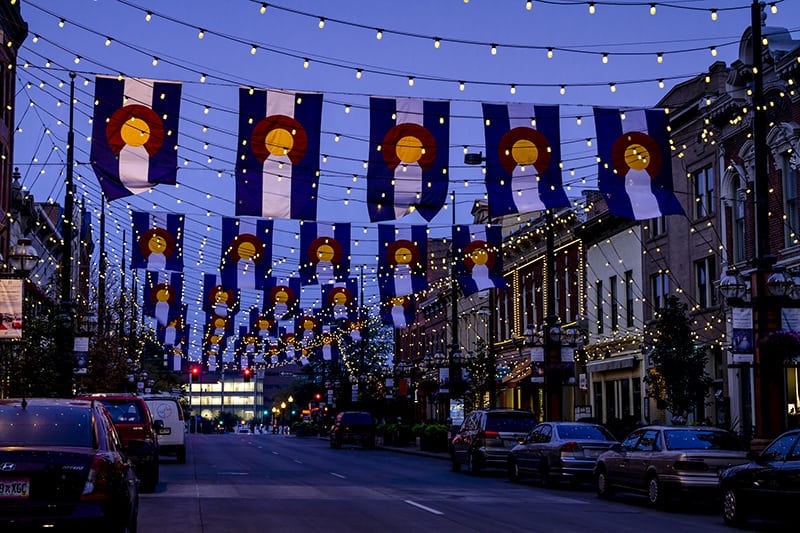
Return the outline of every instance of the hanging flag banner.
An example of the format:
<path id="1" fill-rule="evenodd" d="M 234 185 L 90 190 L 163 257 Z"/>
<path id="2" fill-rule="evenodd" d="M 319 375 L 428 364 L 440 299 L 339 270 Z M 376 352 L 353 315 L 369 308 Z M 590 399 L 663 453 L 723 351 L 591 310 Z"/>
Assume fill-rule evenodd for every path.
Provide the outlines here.
<path id="1" fill-rule="evenodd" d="M 262 310 L 263 314 L 276 320 L 285 320 L 298 315 L 300 296 L 302 291 L 300 278 L 294 278 L 283 279 L 273 278 L 267 278 L 264 288 L 264 302 Z"/>
<path id="2" fill-rule="evenodd" d="M 382 300 L 392 296 L 403 296 L 412 294 L 428 289 L 426 274 L 427 242 L 427 226 L 422 225 L 404 226 L 397 226 L 385 224 L 378 224 L 379 264 L 378 272 L 379 282 L 379 288 Z"/>
<path id="3" fill-rule="evenodd" d="M 259 311 L 257 307 L 253 307 L 250 311 L 249 315 L 250 329 L 250 333 L 263 340 L 260 344 L 270 344 L 273 340 L 277 338 L 277 321 L 263 312 Z"/>
<path id="4" fill-rule="evenodd" d="M 273 221 L 261 219 L 257 220 L 222 217 L 222 242 L 220 274 L 223 286 L 241 289 L 265 289 L 266 281 L 272 270 L 272 255 Z"/>
<path id="5" fill-rule="evenodd" d="M 285 356 L 288 361 L 293 361 L 297 356 L 299 344 L 299 340 L 295 333 L 295 320 L 283 322 L 279 325 L 280 343 L 280 349 L 282 349 Z M 274 361 L 277 362 L 277 357 Z"/>
<path id="6" fill-rule="evenodd" d="M 240 104 L 239 123 L 239 146 L 236 162 L 236 215 L 316 220 L 318 182 L 319 178 L 320 134 L 323 97 L 318 93 L 297 93 L 288 91 L 255 89 L 241 86 L 239 93 Z"/>
<path id="7" fill-rule="evenodd" d="M 303 346 L 309 346 L 320 332 L 320 323 L 313 310 L 308 310 L 300 319 L 298 319 L 295 328 L 295 334 Z"/>
<path id="8" fill-rule="evenodd" d="M 486 186 L 490 217 L 570 206 L 570 202 L 562 185 L 559 107 L 519 103 L 509 104 L 493 104 L 483 103 L 483 109 L 486 150 Z"/>
<path id="9" fill-rule="evenodd" d="M 133 243 L 131 254 L 131 269 L 183 271 L 183 253 L 184 215 L 161 212 L 148 212 L 132 211 Z"/>
<path id="10" fill-rule="evenodd" d="M 252 368 L 256 361 L 256 354 L 260 353 L 263 362 L 263 349 L 259 344 L 260 339 L 251 332 L 248 332 L 247 326 L 240 326 L 237 340 L 235 344 L 235 352 L 238 359 L 240 368 Z"/>
<path id="11" fill-rule="evenodd" d="M 175 82 L 156 81 L 146 79 L 97 76 L 95 80 L 95 101 L 92 132 L 91 163 L 106 197 L 109 201 L 146 191 L 158 184 L 177 184 L 177 159 L 178 132 L 182 84 Z"/>
<path id="12" fill-rule="evenodd" d="M 183 274 L 178 272 L 167 273 L 167 272 L 146 271 L 145 278 L 143 300 L 143 315 L 155 318 L 159 326 L 165 326 L 171 321 L 179 316 L 182 309 Z"/>
<path id="13" fill-rule="evenodd" d="M 321 313 L 327 320 L 350 320 L 354 319 L 358 310 L 358 300 L 357 296 L 358 286 L 358 281 L 354 278 L 350 278 L 343 282 L 338 282 L 322 286 L 321 295 L 322 302 L 321 307 Z"/>
<path id="14" fill-rule="evenodd" d="M 157 327 L 157 338 L 158 342 L 165 346 L 179 346 L 185 342 L 186 336 L 186 329 L 188 309 L 188 304 L 182 304 L 180 313 L 172 319 L 166 325 Z"/>
<path id="15" fill-rule="evenodd" d="M 214 344 L 219 344 L 221 339 L 222 340 L 226 339 L 234 334 L 234 324 L 233 317 L 226 316 L 224 317 L 211 313 L 207 313 L 206 316 L 205 336 L 206 340 Z"/>
<path id="16" fill-rule="evenodd" d="M 446 200 L 448 186 L 449 148 L 449 101 L 430 101 L 408 98 L 372 98 L 370 100 L 370 143 L 367 179 L 367 199 L 370 218 L 372 222 L 398 219 L 415 210 L 425 219 L 429 221 L 439 212 Z"/>
<path id="17" fill-rule="evenodd" d="M 203 274 L 203 305 L 202 309 L 207 313 L 216 315 L 221 317 L 234 316 L 238 310 L 240 302 L 240 291 L 223 286 L 219 276 L 215 274 Z"/>
<path id="18" fill-rule="evenodd" d="M 334 335 L 331 326 L 323 326 L 321 335 L 320 336 L 320 350 L 322 355 L 322 359 L 326 361 L 338 361 L 340 356 L 338 341 Z"/>
<path id="19" fill-rule="evenodd" d="M 654 109 L 626 111 L 622 113 L 619 109 L 605 108 L 594 108 L 594 116 L 597 134 L 598 156 L 598 188 L 605 198 L 609 211 L 614 215 L 633 220 L 641 220 L 674 214 L 685 214 L 673 190 L 670 142 L 668 128 L 668 117 L 664 110 Z"/>
<path id="20" fill-rule="evenodd" d="M 350 270 L 350 223 L 344 223 L 333 224 L 318 222 L 311 222 L 303 221 L 300 228 L 300 262 L 298 270 L 302 285 L 331 283 L 336 280 L 346 279 Z"/>
<path id="21" fill-rule="evenodd" d="M 390 325 L 397 329 L 404 329 L 411 325 L 415 320 L 416 308 L 413 298 L 408 296 L 391 296 L 383 300 L 381 304 L 381 316 L 383 324 Z"/>
<path id="22" fill-rule="evenodd" d="M 490 288 L 505 288 L 506 284 L 503 274 L 502 255 L 501 250 L 502 238 L 501 227 L 497 225 L 455 225 L 453 229 L 453 245 L 455 261 L 453 268 L 453 273 L 465 296 Z"/>

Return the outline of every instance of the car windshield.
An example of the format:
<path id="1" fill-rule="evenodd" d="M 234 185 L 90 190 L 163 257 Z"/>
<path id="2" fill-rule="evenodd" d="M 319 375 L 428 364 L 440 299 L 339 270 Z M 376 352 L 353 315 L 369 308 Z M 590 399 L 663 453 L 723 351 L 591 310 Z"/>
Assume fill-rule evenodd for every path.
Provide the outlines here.
<path id="1" fill-rule="evenodd" d="M 522 413 L 490 413 L 487 417 L 485 430 L 489 431 L 506 432 L 528 432 L 536 422 L 532 414 Z"/>
<path id="2" fill-rule="evenodd" d="M 145 415 L 140 402 L 133 400 L 111 400 L 103 399 L 102 401 L 111 416 L 114 423 L 145 423 Z"/>
<path id="3" fill-rule="evenodd" d="M 666 447 L 670 450 L 730 450 L 739 451 L 744 449 L 741 443 L 737 437 L 730 433 L 722 431 L 715 431 L 698 429 L 696 430 L 666 430 L 665 435 Z"/>
<path id="4" fill-rule="evenodd" d="M 606 430 L 600 426 L 572 425 L 561 425 L 557 427 L 557 431 L 560 437 L 567 440 L 575 439 L 615 441 L 616 439 Z"/>
<path id="5" fill-rule="evenodd" d="M 93 447 L 94 443 L 91 415 L 91 410 L 86 407 L 48 406 L 30 406 L 26 408 L 7 406 L 0 408 L 0 446 L 62 446 Z"/>

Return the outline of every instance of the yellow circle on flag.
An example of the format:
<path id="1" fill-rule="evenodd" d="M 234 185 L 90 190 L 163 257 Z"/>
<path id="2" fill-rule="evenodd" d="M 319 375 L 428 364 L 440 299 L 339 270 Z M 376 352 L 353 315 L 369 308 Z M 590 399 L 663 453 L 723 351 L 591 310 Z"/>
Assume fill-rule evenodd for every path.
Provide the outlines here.
<path id="1" fill-rule="evenodd" d="M 274 300 L 276 304 L 283 304 L 289 301 L 289 295 L 283 288 L 275 293 Z"/>
<path id="2" fill-rule="evenodd" d="M 161 236 L 157 234 L 153 234 L 149 240 L 148 244 L 148 248 L 152 253 L 159 254 L 164 253 L 167 247 L 167 243 L 165 239 Z"/>
<path id="3" fill-rule="evenodd" d="M 398 142 L 396 146 L 396 152 L 399 159 L 405 163 L 415 163 L 423 156 L 423 146 L 421 140 L 414 136 L 403 136 Z"/>
<path id="4" fill-rule="evenodd" d="M 489 256 L 485 248 L 478 248 L 469 254 L 470 259 L 472 260 L 474 264 L 479 265 L 484 265 L 488 262 Z"/>
<path id="5" fill-rule="evenodd" d="M 347 295 L 342 292 L 337 292 L 333 297 L 333 301 L 334 305 L 345 305 L 347 302 Z"/>
<path id="6" fill-rule="evenodd" d="M 630 144 L 625 151 L 625 161 L 631 169 L 638 170 L 640 171 L 646 169 L 650 162 L 650 155 L 647 149 L 643 146 L 639 144 Z"/>
<path id="7" fill-rule="evenodd" d="M 514 161 L 521 165 L 533 165 L 538 159 L 538 149 L 534 143 L 528 139 L 520 139 L 513 143 L 511 151 L 511 155 Z"/>
<path id="8" fill-rule="evenodd" d="M 168 301 L 170 297 L 170 293 L 168 289 L 163 287 L 159 289 L 158 289 L 155 296 L 156 296 L 156 300 L 159 302 L 164 302 Z"/>
<path id="9" fill-rule="evenodd" d="M 120 130 L 120 136 L 127 145 L 139 147 L 143 145 L 150 139 L 150 128 L 147 122 L 144 120 L 135 116 L 131 116 L 131 118 L 123 123 Z"/>
<path id="10" fill-rule="evenodd" d="M 334 258 L 335 252 L 332 246 L 327 244 L 324 244 L 319 246 L 316 253 L 317 257 L 321 261 L 330 262 Z"/>
<path id="11" fill-rule="evenodd" d="M 273 155 L 280 156 L 288 154 L 294 146 L 294 138 L 290 132 L 282 128 L 274 128 L 265 136 L 265 144 L 268 151 Z"/>
<path id="12" fill-rule="evenodd" d="M 395 252 L 395 260 L 397 264 L 409 264 L 413 259 L 413 255 L 412 251 L 405 247 L 399 247 Z"/>
<path id="13" fill-rule="evenodd" d="M 240 259 L 247 260 L 253 260 L 257 254 L 256 247 L 250 242 L 244 241 L 238 246 L 237 251 Z"/>

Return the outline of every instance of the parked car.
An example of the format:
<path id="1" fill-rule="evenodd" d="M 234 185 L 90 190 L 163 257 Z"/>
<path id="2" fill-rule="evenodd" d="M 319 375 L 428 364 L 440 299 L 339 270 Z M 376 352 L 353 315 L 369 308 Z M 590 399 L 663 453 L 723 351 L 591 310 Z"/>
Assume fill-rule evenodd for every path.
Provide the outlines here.
<path id="1" fill-rule="evenodd" d="M 800 499 L 800 428 L 785 432 L 770 443 L 760 454 L 752 451 L 748 456 L 751 462 L 723 470 L 720 474 L 720 484 L 722 496 L 722 514 L 725 523 L 729 525 L 742 525 L 750 515 L 765 518 L 789 519 L 790 513 L 797 514 L 794 506 Z"/>
<path id="2" fill-rule="evenodd" d="M 544 485 L 552 485 L 561 479 L 579 480 L 592 478 L 598 456 L 618 442 L 608 430 L 598 424 L 575 422 L 545 422 L 534 427 L 524 439 L 510 450 L 508 458 L 508 471 L 509 479 L 516 482 L 520 480 L 524 474 L 533 474 L 541 478 Z"/>
<path id="3" fill-rule="evenodd" d="M 747 462 L 746 451 L 737 436 L 730 432 L 719 428 L 696 426 L 648 426 L 633 431 L 620 445 L 615 445 L 598 457 L 595 475 L 597 493 L 602 498 L 608 498 L 616 488 L 645 493 L 653 506 L 664 504 L 671 496 L 692 492 L 701 495 L 716 495 L 719 487 L 718 470 Z"/>
<path id="4" fill-rule="evenodd" d="M 163 426 L 158 432 L 159 454 L 164 455 L 175 455 L 178 463 L 183 465 L 186 461 L 186 428 L 183 410 L 178 399 L 172 396 L 158 395 L 160 396 L 144 396 L 147 405 L 156 422 L 160 420 Z"/>
<path id="5" fill-rule="evenodd" d="M 125 394 L 103 394 L 90 395 L 86 398 L 101 401 L 108 411 L 118 432 L 127 453 L 133 462 L 136 473 L 141 482 L 142 490 L 150 492 L 154 490 L 159 480 L 159 446 L 157 432 L 161 430 L 163 422 L 155 423 L 144 399 L 135 395 Z"/>
<path id="6" fill-rule="evenodd" d="M 483 409 L 473 411 L 467 415 L 452 440 L 449 447 L 452 471 L 459 471 L 461 466 L 465 464 L 469 473 L 478 474 L 482 468 L 507 468 L 509 451 L 522 440 L 538 422 L 531 411 L 511 409 Z"/>
<path id="7" fill-rule="evenodd" d="M 330 430 L 330 446 L 333 448 L 340 448 L 343 443 L 352 443 L 359 444 L 365 448 L 374 448 L 375 444 L 376 429 L 372 415 L 368 412 L 354 411 L 346 411 L 338 414 L 335 421 Z"/>
<path id="8" fill-rule="evenodd" d="M 138 511 L 138 493 L 137 480 L 131 463 L 123 450 L 121 440 L 107 412 L 99 402 L 80 400 L 30 398 L 0 400 L 0 531 L 14 527 L 35 528 L 58 528 L 71 531 L 136 531 Z"/>

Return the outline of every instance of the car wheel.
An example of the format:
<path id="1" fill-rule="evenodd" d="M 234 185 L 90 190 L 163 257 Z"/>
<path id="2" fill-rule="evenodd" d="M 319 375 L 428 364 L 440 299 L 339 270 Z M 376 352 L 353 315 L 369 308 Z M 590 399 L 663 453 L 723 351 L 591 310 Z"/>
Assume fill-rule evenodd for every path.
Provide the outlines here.
<path id="1" fill-rule="evenodd" d="M 522 477 L 518 463 L 514 459 L 509 459 L 508 464 L 508 477 L 511 482 L 518 483 L 520 482 Z"/>
<path id="2" fill-rule="evenodd" d="M 595 477 L 597 495 L 602 499 L 607 499 L 611 498 L 612 494 L 612 487 L 610 482 L 609 482 L 607 473 L 605 469 L 601 467 L 598 470 Z"/>
<path id="3" fill-rule="evenodd" d="M 478 475 L 480 471 L 480 467 L 476 458 L 473 453 L 469 453 L 467 457 L 467 469 L 470 474 L 474 475 Z"/>
<path id="4" fill-rule="evenodd" d="M 178 448 L 177 455 L 177 462 L 180 464 L 185 464 L 186 462 L 186 450 L 185 446 L 181 446 L 183 447 Z"/>
<path id="5" fill-rule="evenodd" d="M 657 475 L 652 475 L 648 478 L 647 491 L 648 502 L 655 507 L 661 507 L 664 505 L 665 497 L 664 490 Z"/>
<path id="6" fill-rule="evenodd" d="M 722 510 L 723 520 L 726 525 L 735 526 L 740 526 L 745 522 L 745 518 L 742 505 L 739 499 L 739 495 L 733 488 L 727 488 L 723 494 Z"/>

